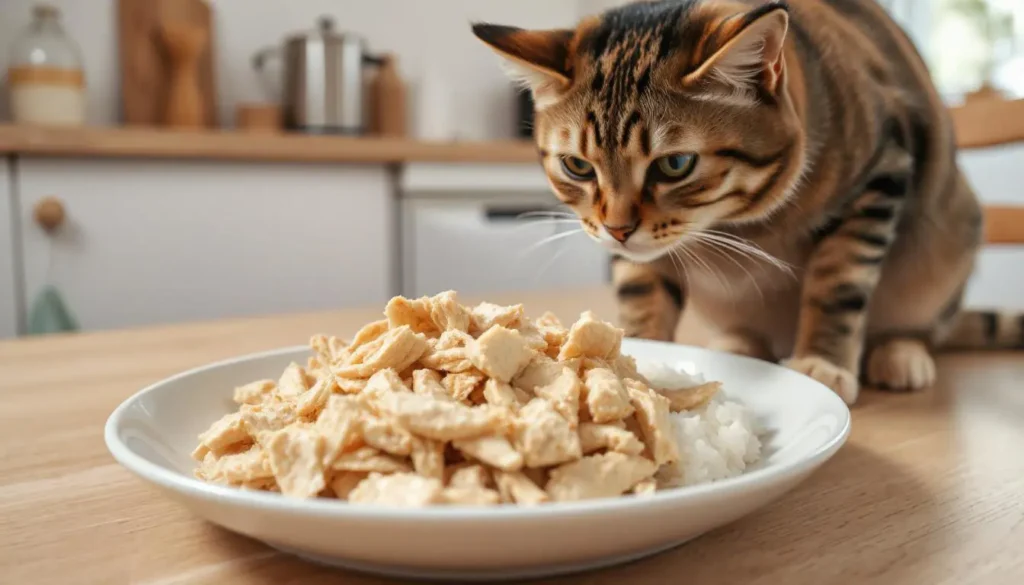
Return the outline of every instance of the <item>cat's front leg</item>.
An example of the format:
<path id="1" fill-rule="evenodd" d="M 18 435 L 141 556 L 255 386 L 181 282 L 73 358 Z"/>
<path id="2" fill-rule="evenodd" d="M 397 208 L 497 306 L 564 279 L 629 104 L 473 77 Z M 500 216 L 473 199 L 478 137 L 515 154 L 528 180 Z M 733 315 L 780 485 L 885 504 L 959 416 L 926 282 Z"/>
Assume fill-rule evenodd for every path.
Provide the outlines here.
<path id="1" fill-rule="evenodd" d="M 844 206 L 841 215 L 817 233 L 819 240 L 809 261 L 803 283 L 800 315 L 793 355 L 786 365 L 819 380 L 834 390 L 850 405 L 856 401 L 859 390 L 858 379 L 869 306 L 888 252 L 896 235 L 896 230 L 910 184 L 912 158 L 894 144 L 881 157 L 869 176 Z"/>
<path id="2" fill-rule="evenodd" d="M 612 266 L 612 279 L 618 303 L 619 323 L 627 336 L 660 341 L 673 341 L 682 311 L 685 305 L 685 288 L 676 271 L 667 269 L 659 263 L 641 264 L 615 257 Z"/>

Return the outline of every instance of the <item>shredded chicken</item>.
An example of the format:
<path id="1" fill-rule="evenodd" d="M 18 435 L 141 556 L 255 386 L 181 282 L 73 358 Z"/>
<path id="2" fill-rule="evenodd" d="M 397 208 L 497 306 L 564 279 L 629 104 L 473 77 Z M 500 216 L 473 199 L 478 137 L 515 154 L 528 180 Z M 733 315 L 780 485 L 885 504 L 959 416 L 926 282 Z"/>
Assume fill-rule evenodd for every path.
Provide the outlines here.
<path id="1" fill-rule="evenodd" d="M 584 383 L 586 395 L 586 402 L 592 421 L 599 423 L 605 423 L 623 419 L 631 415 L 634 411 L 629 395 L 619 377 L 611 370 L 599 367 L 587 370 L 584 375 Z"/>
<path id="2" fill-rule="evenodd" d="M 651 478 L 658 469 L 654 462 L 642 457 L 612 452 L 601 455 L 591 455 L 561 466 L 551 471 L 546 491 L 554 501 L 566 501 L 619 496 L 640 482 Z"/>
<path id="3" fill-rule="evenodd" d="M 721 389 L 721 382 L 708 382 L 703 384 L 689 388 L 669 389 L 654 389 L 657 393 L 666 398 L 669 402 L 669 407 L 672 412 L 678 412 L 694 410 L 701 408 L 708 404 Z"/>
<path id="4" fill-rule="evenodd" d="M 496 325 L 489 329 L 476 340 L 471 349 L 471 358 L 475 366 L 488 376 L 503 382 L 510 382 L 531 360 L 535 353 L 527 344 L 518 332 Z"/>
<path id="5" fill-rule="evenodd" d="M 420 507 L 443 502 L 442 496 L 443 488 L 439 480 L 410 473 L 403 473 L 387 475 L 372 472 L 368 477 L 358 484 L 348 495 L 348 502 L 355 503 L 385 505 L 401 507 Z"/>
<path id="6" fill-rule="evenodd" d="M 277 388 L 276 382 L 272 380 L 260 380 L 235 388 L 233 396 L 233 400 L 238 404 L 259 404 L 265 399 L 271 397 Z"/>
<path id="7" fill-rule="evenodd" d="M 605 322 L 598 320 L 593 313 L 588 311 L 583 313 L 580 319 L 570 329 L 567 337 L 560 350 L 559 359 L 564 360 L 577 357 L 588 357 L 604 359 L 612 359 L 617 357 L 623 336 L 623 331 Z"/>
<path id="8" fill-rule="evenodd" d="M 277 379 L 259 379 L 230 389 L 237 411 L 224 414 L 197 438 L 195 475 L 202 480 L 249 490 L 278 491 L 286 498 L 336 498 L 356 505 L 435 506 L 541 505 L 547 502 L 649 494 L 664 488 L 663 478 L 682 471 L 670 413 L 701 408 L 721 389 L 715 381 L 692 388 L 652 388 L 630 356 L 620 353 L 623 331 L 587 312 L 567 328 L 551 313 L 531 321 L 521 305 L 462 305 L 453 291 L 428 297 L 391 299 L 381 319 L 364 325 L 349 342 L 323 333 L 311 336 L 306 366 L 290 362 Z"/>
<path id="9" fill-rule="evenodd" d="M 504 502 L 526 505 L 534 505 L 544 503 L 550 499 L 547 493 L 525 474 L 518 472 L 495 472 L 495 481 Z"/>
<path id="10" fill-rule="evenodd" d="M 491 467 L 505 471 L 518 471 L 523 467 L 524 461 L 523 457 L 504 436 L 487 436 L 477 438 L 452 441 L 453 446 L 464 454 Z"/>
<path id="11" fill-rule="evenodd" d="M 399 425 L 422 437 L 442 441 L 448 441 L 478 437 L 499 430 L 506 425 L 506 416 L 503 410 L 487 406 L 471 407 L 455 402 L 442 400 L 426 395 L 410 393 L 396 393 L 381 397 L 378 403 L 382 411 L 386 413 Z"/>
<path id="12" fill-rule="evenodd" d="M 558 464 L 577 459 L 583 455 L 578 434 L 566 419 L 562 417 L 550 402 L 541 398 L 536 398 L 520 410 L 517 416 L 515 426 L 515 443 L 518 451 L 523 454 L 525 464 L 530 467 L 543 467 Z"/>
<path id="13" fill-rule="evenodd" d="M 632 432 L 616 426 L 591 423 L 582 423 L 579 428 L 581 447 L 583 454 L 590 454 L 600 450 L 605 450 L 618 452 L 631 455 L 641 455 L 646 447 Z"/>
<path id="14" fill-rule="evenodd" d="M 364 357 L 363 362 L 334 368 L 334 374 L 339 377 L 346 378 L 367 378 L 379 370 L 389 368 L 397 371 L 401 371 L 415 362 L 428 350 L 428 345 L 424 336 L 414 332 L 409 326 L 405 325 L 396 329 L 391 329 L 370 344 L 376 344 L 373 351 Z"/>
<path id="15" fill-rule="evenodd" d="M 324 461 L 323 463 L 324 438 L 309 427 L 301 426 L 291 426 L 274 433 L 267 445 L 267 452 L 272 470 L 282 493 L 287 496 L 302 497 L 315 497 L 326 487 Z"/>
<path id="16" fill-rule="evenodd" d="M 482 302 L 471 310 L 471 324 L 470 333 L 477 336 L 495 326 L 499 326 L 512 329 L 516 328 L 524 318 L 524 310 L 522 305 L 501 306 L 486 302 Z"/>
<path id="17" fill-rule="evenodd" d="M 679 448 L 674 438 L 674 433 L 669 415 L 669 401 L 652 390 L 635 381 L 627 380 L 627 388 L 633 404 L 636 409 L 636 419 L 642 429 L 646 445 L 655 462 L 659 465 L 679 460 Z"/>

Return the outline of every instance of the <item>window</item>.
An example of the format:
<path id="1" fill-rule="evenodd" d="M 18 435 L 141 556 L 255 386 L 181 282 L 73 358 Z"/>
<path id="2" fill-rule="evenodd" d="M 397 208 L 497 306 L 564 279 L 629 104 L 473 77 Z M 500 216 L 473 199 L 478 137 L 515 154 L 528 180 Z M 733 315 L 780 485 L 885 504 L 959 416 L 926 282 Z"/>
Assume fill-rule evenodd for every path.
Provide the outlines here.
<path id="1" fill-rule="evenodd" d="M 966 94 L 988 85 L 1008 98 L 1024 98 L 1024 3 L 1020 0 L 878 0 L 906 30 L 924 55 L 938 87 L 949 102 L 960 102 Z"/>

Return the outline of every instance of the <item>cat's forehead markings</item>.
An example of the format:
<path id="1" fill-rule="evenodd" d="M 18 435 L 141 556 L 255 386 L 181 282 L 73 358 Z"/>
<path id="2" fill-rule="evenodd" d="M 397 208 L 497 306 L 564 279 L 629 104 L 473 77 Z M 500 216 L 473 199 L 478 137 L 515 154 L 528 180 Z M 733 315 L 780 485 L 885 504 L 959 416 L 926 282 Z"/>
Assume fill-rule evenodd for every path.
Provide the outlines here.
<path id="1" fill-rule="evenodd" d="M 580 129 L 574 126 L 566 128 L 567 131 L 564 136 L 564 140 L 561 145 L 566 152 L 571 152 L 580 157 L 587 158 L 587 153 L 582 151 L 580 147 Z"/>
<path id="2" fill-rule="evenodd" d="M 699 133 L 690 131 L 686 128 L 677 124 L 667 124 L 656 127 L 653 133 L 652 142 L 652 150 L 655 156 L 669 152 L 700 152 L 705 146 L 705 142 L 700 139 Z"/>
<path id="3" fill-rule="evenodd" d="M 559 142 L 557 132 L 548 132 L 546 135 L 545 148 L 548 152 L 557 153 L 561 152 L 561 146 Z"/>
<path id="4" fill-rule="evenodd" d="M 650 86 L 654 68 L 657 64 L 663 37 L 667 32 L 658 21 L 632 16 L 625 18 L 620 15 L 611 17 L 593 32 L 590 43 L 593 72 L 589 87 L 592 92 L 590 109 L 604 126 L 603 140 L 598 141 L 598 145 L 607 149 L 623 148 L 630 142 L 633 131 L 643 132 L 638 105 Z M 649 140 L 642 140 L 645 151 Z"/>
<path id="5" fill-rule="evenodd" d="M 563 126 L 552 128 L 544 137 L 543 142 L 545 149 L 551 152 L 563 155 L 567 154 L 571 154 L 575 156 L 586 156 L 586 152 L 580 152 L 579 144 L 580 140 L 580 129 L 573 126 Z"/>

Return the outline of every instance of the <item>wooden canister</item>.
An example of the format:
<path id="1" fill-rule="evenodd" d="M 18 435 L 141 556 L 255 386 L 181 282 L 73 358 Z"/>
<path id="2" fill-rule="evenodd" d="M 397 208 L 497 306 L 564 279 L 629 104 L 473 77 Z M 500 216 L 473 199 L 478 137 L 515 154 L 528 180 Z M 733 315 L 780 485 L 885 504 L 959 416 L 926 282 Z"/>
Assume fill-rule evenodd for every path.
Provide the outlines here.
<path id="1" fill-rule="evenodd" d="M 405 84 L 398 71 L 397 58 L 392 54 L 388 54 L 382 57 L 378 72 L 371 85 L 372 115 L 371 129 L 373 133 L 387 137 L 405 137 L 407 133 L 407 113 L 406 90 Z"/>
<path id="2" fill-rule="evenodd" d="M 282 131 L 282 112 L 281 107 L 275 104 L 244 103 L 237 106 L 235 126 L 238 130 L 248 132 L 272 133 Z"/>

